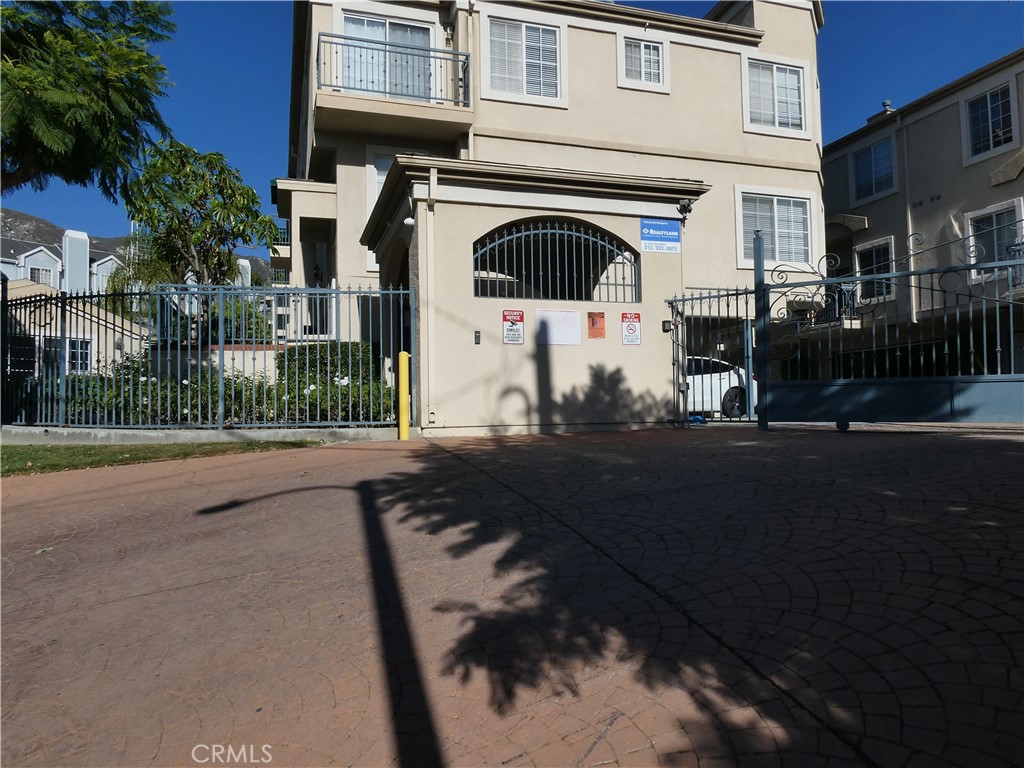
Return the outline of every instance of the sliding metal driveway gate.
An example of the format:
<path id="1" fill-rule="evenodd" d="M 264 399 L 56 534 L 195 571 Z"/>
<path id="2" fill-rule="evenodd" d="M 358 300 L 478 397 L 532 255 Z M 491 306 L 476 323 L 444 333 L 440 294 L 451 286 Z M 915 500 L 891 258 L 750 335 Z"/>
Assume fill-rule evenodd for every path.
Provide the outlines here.
<path id="1" fill-rule="evenodd" d="M 16 425 L 175 428 L 397 426 L 396 377 L 398 352 L 413 348 L 412 291 L 404 290 L 265 289 L 218 286 L 160 286 L 150 292 L 71 295 L 23 284 L 3 295 L 3 422 Z"/>
<path id="2" fill-rule="evenodd" d="M 668 301 L 673 313 L 674 365 L 678 384 L 676 419 L 683 421 L 697 413 L 703 417 L 757 419 L 760 423 L 792 421 L 835 422 L 843 429 L 852 421 L 939 422 L 1024 422 L 1024 260 L 1008 248 L 1010 258 L 997 261 L 974 258 L 967 264 L 804 280 L 799 273 L 775 271 L 759 288 L 698 292 Z M 932 251 L 913 253 L 915 264 L 942 260 Z M 837 259 L 828 256 L 828 273 L 840 269 Z M 764 309 L 756 310 L 759 289 Z"/>

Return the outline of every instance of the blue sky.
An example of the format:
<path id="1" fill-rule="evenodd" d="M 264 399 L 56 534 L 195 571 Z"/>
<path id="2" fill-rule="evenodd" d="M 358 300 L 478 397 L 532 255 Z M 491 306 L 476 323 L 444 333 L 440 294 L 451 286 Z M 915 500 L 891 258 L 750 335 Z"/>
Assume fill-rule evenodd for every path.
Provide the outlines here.
<path id="1" fill-rule="evenodd" d="M 168 69 L 172 86 L 160 104 L 163 117 L 178 139 L 204 152 L 221 151 L 263 198 L 265 212 L 275 214 L 269 195 L 270 179 L 286 175 L 292 3 L 281 0 L 174 2 L 174 19 L 178 28 L 172 41 L 153 47 Z M 822 91 L 823 137 L 826 144 L 858 128 L 888 100 L 897 108 L 1024 45 L 1024 0 L 996 0 L 965 2 L 918 0 L 908 2 L 824 0 L 825 26 L 819 37 L 819 75 Z M 94 189 L 72 188 L 54 181 L 45 192 L 20 191 L 3 197 L 2 207 L 23 211 L 96 236 L 126 235 L 129 227 L 122 208 L 108 202 Z M 713 2 L 644 2 L 632 4 L 701 17 Z"/>

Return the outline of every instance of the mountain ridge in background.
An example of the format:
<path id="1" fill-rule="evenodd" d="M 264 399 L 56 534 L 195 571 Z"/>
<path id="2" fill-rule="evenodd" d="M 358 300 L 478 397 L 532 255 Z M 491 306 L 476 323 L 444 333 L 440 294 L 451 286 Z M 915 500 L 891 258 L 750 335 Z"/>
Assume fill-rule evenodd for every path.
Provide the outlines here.
<path id="1" fill-rule="evenodd" d="M 0 238 L 26 244 L 39 245 L 61 249 L 63 237 L 66 229 L 48 220 L 23 212 L 4 207 L 0 212 Z M 91 253 L 119 255 L 124 252 L 129 235 L 117 237 L 95 237 L 88 233 Z M 3 256 L 11 256 L 5 252 Z"/>
<path id="2" fill-rule="evenodd" d="M 0 243 L 2 243 L 2 256 L 6 258 L 15 258 L 36 246 L 43 246 L 51 249 L 55 255 L 62 255 L 63 237 L 66 229 L 50 221 L 34 215 L 8 208 L 1 208 L 0 213 Z M 95 259 L 112 255 L 120 257 L 127 251 L 127 245 L 130 235 L 115 237 L 96 237 L 86 232 L 90 242 L 90 256 Z M 238 255 L 248 261 L 266 285 L 270 284 L 271 273 L 268 259 L 257 256 Z"/>

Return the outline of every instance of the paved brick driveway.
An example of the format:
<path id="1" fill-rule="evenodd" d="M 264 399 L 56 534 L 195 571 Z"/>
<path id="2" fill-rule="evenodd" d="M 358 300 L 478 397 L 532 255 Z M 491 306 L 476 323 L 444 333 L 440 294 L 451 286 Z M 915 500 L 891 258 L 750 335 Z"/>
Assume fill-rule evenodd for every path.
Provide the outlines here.
<path id="1" fill-rule="evenodd" d="M 2 486 L 2 762 L 4 766 L 272 765 L 467 766 L 999 766 L 1024 765 L 1024 617 L 1022 555 L 1024 444 L 1021 432 L 987 429 L 755 429 L 717 425 L 678 431 L 358 444 L 7 479 Z"/>

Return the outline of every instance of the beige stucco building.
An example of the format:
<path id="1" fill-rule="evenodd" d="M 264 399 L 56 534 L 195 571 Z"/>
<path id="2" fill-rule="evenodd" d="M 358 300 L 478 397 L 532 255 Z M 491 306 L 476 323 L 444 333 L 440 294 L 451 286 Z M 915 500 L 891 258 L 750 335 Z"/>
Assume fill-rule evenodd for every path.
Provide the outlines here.
<path id="1" fill-rule="evenodd" d="M 1021 139 L 1022 98 L 1024 94 L 1024 47 L 906 105 L 894 108 L 889 102 L 860 129 L 826 146 L 823 155 L 827 248 L 836 258 L 830 269 L 835 276 L 857 275 L 854 292 L 835 296 L 839 314 L 857 319 L 877 336 L 887 328 L 903 329 L 904 360 L 911 361 L 906 369 L 918 375 L 1017 374 L 1024 372 L 1024 328 L 1019 319 L 1024 270 L 1018 263 L 1024 254 L 1024 149 Z M 872 365 L 894 357 L 891 339 L 887 349 L 872 350 Z M 864 357 L 854 345 L 847 345 L 853 355 Z"/>
<path id="2" fill-rule="evenodd" d="M 291 243 L 272 264 L 294 287 L 375 285 L 414 289 L 407 325 L 414 330 L 414 414 L 422 432 L 511 432 L 665 422 L 674 387 L 670 340 L 660 326 L 670 316 L 664 300 L 693 288 L 751 285 L 753 230 L 765 232 L 768 266 L 811 271 L 825 249 L 816 40 L 823 21 L 819 2 L 764 0 L 719 4 L 702 20 L 588 0 L 516 1 L 450 0 L 441 2 L 297 2 L 294 11 L 289 177 L 275 180 L 274 201 L 290 227 Z"/>
<path id="3" fill-rule="evenodd" d="M 1024 234 L 1024 154 L 1021 138 L 1022 99 L 1024 95 L 1024 47 L 906 105 L 895 108 L 886 101 L 881 112 L 868 119 L 864 127 L 826 146 L 823 158 L 827 247 L 839 257 L 839 271 L 864 275 L 1008 260 L 1011 246 Z M 900 284 L 882 285 L 877 300 L 894 301 Z"/>

